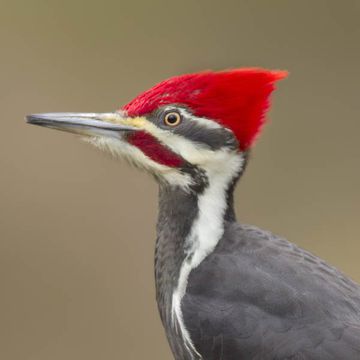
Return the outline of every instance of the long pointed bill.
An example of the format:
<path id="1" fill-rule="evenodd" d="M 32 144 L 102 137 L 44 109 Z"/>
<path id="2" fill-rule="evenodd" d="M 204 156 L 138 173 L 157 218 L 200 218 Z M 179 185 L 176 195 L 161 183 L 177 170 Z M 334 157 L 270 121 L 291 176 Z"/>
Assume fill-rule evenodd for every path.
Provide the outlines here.
<path id="1" fill-rule="evenodd" d="M 119 113 L 115 112 L 113 113 L 49 113 L 28 115 L 26 118 L 27 123 L 46 127 L 59 130 L 73 133 L 84 136 L 102 136 L 119 138 L 123 132 L 140 130 L 138 128 L 130 126 L 124 123 L 126 119 Z"/>

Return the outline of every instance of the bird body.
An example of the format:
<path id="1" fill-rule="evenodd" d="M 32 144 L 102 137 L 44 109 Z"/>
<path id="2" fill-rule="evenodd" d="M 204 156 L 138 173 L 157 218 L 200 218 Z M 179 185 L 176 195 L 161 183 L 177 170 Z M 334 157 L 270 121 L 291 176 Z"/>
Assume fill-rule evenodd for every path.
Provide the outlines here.
<path id="1" fill-rule="evenodd" d="M 360 359 L 360 289 L 358 285 L 317 257 L 287 241 L 272 234 L 252 226 L 237 223 L 234 217 L 234 211 L 230 202 L 224 214 L 223 221 L 224 232 L 215 247 L 189 275 L 181 303 L 181 325 L 172 316 L 173 295 L 177 288 L 186 259 L 182 246 L 191 230 L 197 215 L 199 201 L 185 193 L 165 188 L 160 190 L 160 205 L 155 266 L 157 297 L 161 318 L 176 360 L 190 359 L 225 360 L 251 359 Z M 183 334 L 181 326 L 186 329 L 187 334 Z"/>
<path id="2" fill-rule="evenodd" d="M 160 315 L 172 351 L 176 360 L 303 359 L 360 359 L 360 287 L 340 272 L 313 255 L 278 237 L 254 227 L 237 223 L 233 206 L 233 191 L 246 166 L 250 149 L 263 124 L 275 82 L 285 77 L 285 72 L 256 69 L 241 69 L 221 72 L 206 72 L 171 78 L 143 93 L 116 112 L 101 114 L 52 113 L 28 116 L 28 122 L 82 135 L 92 144 L 117 156 L 123 157 L 153 175 L 159 183 L 159 209 L 155 255 L 155 272 L 156 294 Z"/>
<path id="3" fill-rule="evenodd" d="M 360 292 L 358 286 L 344 277 L 341 273 L 313 256 L 284 240 L 253 227 L 231 223 L 228 227 L 216 250 L 208 256 L 190 276 L 186 295 L 183 300 L 184 320 L 195 346 L 204 359 L 359 359 L 360 349 Z"/>

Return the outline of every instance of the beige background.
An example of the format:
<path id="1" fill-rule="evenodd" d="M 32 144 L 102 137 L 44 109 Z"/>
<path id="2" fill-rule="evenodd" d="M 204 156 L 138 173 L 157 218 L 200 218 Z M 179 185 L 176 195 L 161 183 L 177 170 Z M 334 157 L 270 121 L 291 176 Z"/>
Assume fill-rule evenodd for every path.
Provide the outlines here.
<path id="1" fill-rule="evenodd" d="M 291 72 L 290 78 L 280 84 L 274 99 L 271 122 L 258 143 L 246 175 L 235 195 L 239 218 L 280 234 L 323 257 L 360 282 L 359 165 L 360 103 L 359 99 L 360 27 L 360 1 L 280 1 L 130 1 L 46 0 L 0 1 L 0 38 L 1 42 L 0 95 L 1 124 L 0 167 L 0 358 L 9 360 L 171 359 L 154 301 L 153 254 L 155 231 L 157 187 L 149 177 L 109 158 L 70 135 L 24 125 L 23 118 L 26 113 L 57 111 L 110 111 L 127 102 L 140 91 L 167 77 L 184 72 L 242 66 L 258 66 L 287 69 Z"/>

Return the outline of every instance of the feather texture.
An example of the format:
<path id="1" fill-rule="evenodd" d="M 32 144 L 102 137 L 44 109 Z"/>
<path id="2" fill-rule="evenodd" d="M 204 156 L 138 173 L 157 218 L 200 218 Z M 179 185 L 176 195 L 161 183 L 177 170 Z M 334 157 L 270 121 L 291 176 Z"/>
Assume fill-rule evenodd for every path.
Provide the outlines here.
<path id="1" fill-rule="evenodd" d="M 287 73 L 283 71 L 272 71 L 254 68 L 244 68 L 217 72 L 209 71 L 173 77 L 158 84 L 138 96 L 122 108 L 131 116 L 142 116 L 150 113 L 160 107 L 171 104 L 185 105 L 194 115 L 214 120 L 233 131 L 239 142 L 241 150 L 245 150 L 251 146 L 264 123 L 265 113 L 269 106 L 269 97 L 273 90 L 275 82 L 286 77 Z"/>

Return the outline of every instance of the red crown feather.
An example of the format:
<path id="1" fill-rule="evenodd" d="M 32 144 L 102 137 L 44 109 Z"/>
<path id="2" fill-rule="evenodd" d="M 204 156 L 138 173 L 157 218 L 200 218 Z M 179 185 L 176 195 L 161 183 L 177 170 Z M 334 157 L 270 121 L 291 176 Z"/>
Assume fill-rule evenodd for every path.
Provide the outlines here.
<path id="1" fill-rule="evenodd" d="M 269 97 L 274 89 L 274 83 L 286 77 L 287 71 L 272 71 L 254 68 L 240 69 L 216 72 L 210 71 L 173 77 L 158 84 L 138 96 L 122 108 L 131 116 L 139 116 L 147 114 L 163 105 L 178 104 L 188 106 L 194 115 L 214 120 L 233 131 L 239 141 L 242 150 L 249 148 L 263 125 L 266 111 L 269 106 Z"/>

